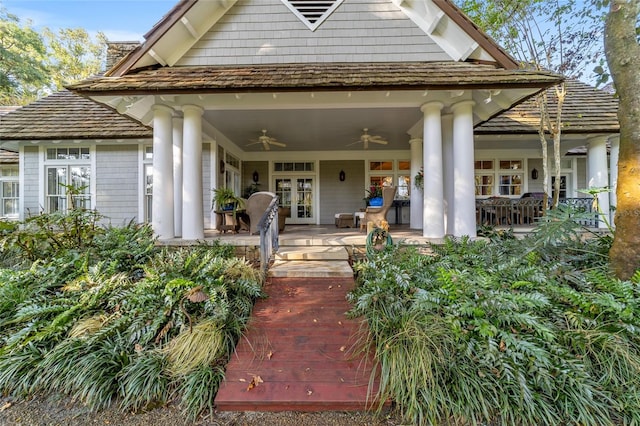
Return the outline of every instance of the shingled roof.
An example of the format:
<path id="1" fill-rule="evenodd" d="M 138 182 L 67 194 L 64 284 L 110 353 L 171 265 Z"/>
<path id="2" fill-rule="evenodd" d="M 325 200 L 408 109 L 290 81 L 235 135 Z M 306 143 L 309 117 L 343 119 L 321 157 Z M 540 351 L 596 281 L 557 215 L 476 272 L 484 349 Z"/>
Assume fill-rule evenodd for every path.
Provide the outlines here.
<path id="1" fill-rule="evenodd" d="M 566 134 L 619 133 L 619 124 L 617 115 L 618 107 L 618 100 L 611 94 L 575 80 L 566 80 L 567 92 L 562 111 L 562 133 Z M 475 128 L 475 134 L 537 134 L 540 120 L 540 110 L 535 99 L 530 99 L 495 117 Z M 554 105 L 557 101 L 555 91 L 552 87 L 548 92 L 550 105 Z M 555 118 L 555 105 L 549 109 L 551 116 Z"/>
<path id="2" fill-rule="evenodd" d="M 81 94 L 95 96 L 107 93 L 111 95 L 138 94 L 218 93 L 233 91 L 269 92 L 275 91 L 344 90 L 416 90 L 431 89 L 436 90 L 459 89 L 523 88 L 546 87 L 561 82 L 562 76 L 549 72 L 536 72 L 521 70 L 509 70 L 486 64 L 439 62 L 415 62 L 411 63 L 340 63 L 284 64 L 207 67 L 166 67 L 135 72 L 119 77 L 98 76 L 67 86 L 72 90 Z"/>
<path id="3" fill-rule="evenodd" d="M 101 139 L 145 138 L 152 137 L 152 130 L 130 118 L 121 115 L 110 108 L 79 96 L 67 90 L 62 90 L 0 117 L 0 140 L 16 140 Z"/>
<path id="4" fill-rule="evenodd" d="M 19 161 L 19 156 L 18 152 L 13 151 L 4 149 L 0 149 L 0 164 L 17 164 Z"/>

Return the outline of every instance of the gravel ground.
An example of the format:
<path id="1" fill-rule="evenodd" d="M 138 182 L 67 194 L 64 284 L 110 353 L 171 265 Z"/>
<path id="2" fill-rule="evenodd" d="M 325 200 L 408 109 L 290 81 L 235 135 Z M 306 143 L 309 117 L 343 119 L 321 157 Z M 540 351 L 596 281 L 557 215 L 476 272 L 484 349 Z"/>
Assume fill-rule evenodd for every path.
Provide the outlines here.
<path id="1" fill-rule="evenodd" d="M 222 412 L 210 414 L 195 422 L 190 422 L 173 406 L 164 407 L 137 414 L 123 413 L 113 408 L 94 413 L 81 404 L 76 404 L 64 398 L 38 398 L 27 401 L 18 401 L 9 397 L 2 397 L 0 401 L 0 426 L 75 426 L 98 425 L 137 426 L 176 426 L 180 425 L 209 426 L 230 426 L 253 425 L 268 426 L 272 425 L 293 426 L 344 426 L 353 425 L 366 426 L 402 426 L 399 417 L 388 413 L 378 417 L 368 413 L 352 412 L 329 412 L 309 413 L 287 412 Z"/>

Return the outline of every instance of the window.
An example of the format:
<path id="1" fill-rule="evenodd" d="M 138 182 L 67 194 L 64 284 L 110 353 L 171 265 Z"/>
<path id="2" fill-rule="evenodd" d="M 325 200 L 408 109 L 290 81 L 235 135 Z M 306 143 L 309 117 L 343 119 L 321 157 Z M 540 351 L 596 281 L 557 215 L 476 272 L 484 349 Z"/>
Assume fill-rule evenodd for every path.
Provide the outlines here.
<path id="1" fill-rule="evenodd" d="M 0 167 L 0 199 L 1 197 L 0 214 L 1 217 L 16 218 L 18 217 L 19 183 L 18 182 L 18 165 L 7 165 Z"/>
<path id="2" fill-rule="evenodd" d="M 238 158 L 227 152 L 225 156 L 226 167 L 225 168 L 225 187 L 233 190 L 234 193 L 239 196 L 241 193 L 241 182 L 240 165 L 240 161 Z"/>
<path id="3" fill-rule="evenodd" d="M 524 177 L 522 160 L 507 159 L 505 160 L 478 160 L 474 162 L 475 170 L 475 195 L 481 197 L 496 195 L 503 196 L 520 196 L 523 192 L 523 185 Z"/>
<path id="4" fill-rule="evenodd" d="M 396 199 L 408 199 L 410 195 L 410 184 L 411 180 L 410 171 L 410 161 L 406 160 L 398 160 L 397 162 L 391 161 L 369 161 L 369 179 L 370 185 L 383 186 L 391 186 L 396 185 L 397 189 L 396 194 Z"/>
<path id="5" fill-rule="evenodd" d="M 144 221 L 148 223 L 152 223 L 153 183 L 153 146 L 144 146 L 143 169 L 143 177 L 144 181 L 143 185 L 144 191 L 143 197 L 144 201 Z"/>
<path id="6" fill-rule="evenodd" d="M 314 172 L 314 162 L 274 162 L 274 172 Z"/>
<path id="7" fill-rule="evenodd" d="M 45 208 L 48 213 L 59 211 L 65 211 L 71 208 L 91 209 L 91 201 L 90 187 L 91 181 L 91 169 L 90 165 L 91 155 L 89 147 L 58 147 L 46 149 L 45 171 L 46 186 L 45 199 Z M 69 192 L 70 187 L 74 189 L 75 194 Z"/>
<path id="8" fill-rule="evenodd" d="M 522 160 L 500 160 L 499 163 L 500 167 L 499 182 L 500 185 L 499 190 L 499 195 L 508 196 L 518 196 L 522 194 L 523 169 L 522 164 Z M 508 170 L 508 173 L 504 172 Z"/>

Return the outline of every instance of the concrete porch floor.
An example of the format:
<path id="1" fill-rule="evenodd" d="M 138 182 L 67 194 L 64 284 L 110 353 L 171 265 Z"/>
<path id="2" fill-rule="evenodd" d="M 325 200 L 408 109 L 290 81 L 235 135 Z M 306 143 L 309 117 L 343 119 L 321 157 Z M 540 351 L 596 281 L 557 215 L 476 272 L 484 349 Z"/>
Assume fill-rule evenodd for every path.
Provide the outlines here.
<path id="1" fill-rule="evenodd" d="M 297 225 L 287 224 L 285 230 L 279 236 L 279 246 L 342 246 L 346 247 L 359 246 L 365 246 L 367 233 L 356 228 L 337 228 L 334 224 L 318 225 Z M 261 244 L 259 235 L 250 235 L 248 231 L 241 231 L 237 233 L 221 233 L 213 229 L 206 229 L 204 240 L 186 240 L 178 238 L 159 241 L 160 245 L 183 246 L 197 244 L 202 242 L 209 243 L 216 240 L 229 245 L 249 247 L 257 247 Z M 404 225 L 390 225 L 390 233 L 395 244 L 401 242 L 408 245 L 424 245 L 428 243 L 440 243 L 443 239 L 431 239 L 423 237 L 421 229 L 410 229 L 408 224 Z M 514 227 L 514 233 L 523 235 L 532 231 L 532 226 Z M 497 227 L 497 229 L 507 229 L 510 227 Z"/>
<path id="2" fill-rule="evenodd" d="M 297 225 L 287 224 L 285 230 L 279 236 L 279 246 L 366 246 L 366 231 L 361 231 L 357 228 L 337 228 L 334 224 L 320 225 Z M 213 229 L 206 229 L 204 242 L 211 242 L 215 241 L 236 246 L 260 246 L 260 234 L 250 235 L 248 231 L 241 231 L 237 233 L 226 232 L 222 233 Z M 428 243 L 429 239 L 422 237 L 422 230 L 411 230 L 408 225 L 391 225 L 390 230 L 394 243 L 402 241 L 406 244 L 421 245 Z M 158 241 L 162 245 L 191 245 L 203 242 L 202 240 L 186 240 L 179 238 Z"/>

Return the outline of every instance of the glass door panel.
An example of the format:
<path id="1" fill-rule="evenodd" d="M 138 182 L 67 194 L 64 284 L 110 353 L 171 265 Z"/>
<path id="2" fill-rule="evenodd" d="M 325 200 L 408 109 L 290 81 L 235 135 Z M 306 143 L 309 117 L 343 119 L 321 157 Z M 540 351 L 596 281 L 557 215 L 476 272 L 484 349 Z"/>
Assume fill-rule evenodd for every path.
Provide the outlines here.
<path id="1" fill-rule="evenodd" d="M 314 188 L 313 178 L 309 177 L 284 177 L 275 179 L 275 192 L 279 199 L 279 207 L 289 207 L 291 210 L 291 215 L 287 219 L 287 223 L 307 224 L 311 224 L 315 223 Z"/>
<path id="2" fill-rule="evenodd" d="M 313 194 L 313 178 L 299 178 L 296 180 L 297 186 L 296 185 L 297 192 L 296 196 L 297 206 L 297 219 L 310 219 L 314 217 Z"/>

